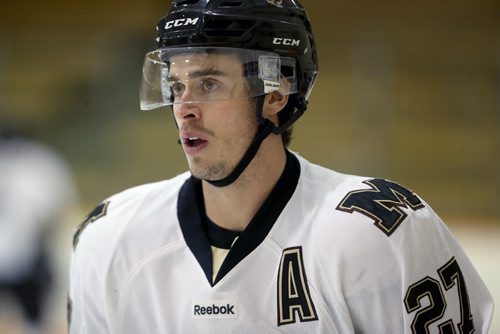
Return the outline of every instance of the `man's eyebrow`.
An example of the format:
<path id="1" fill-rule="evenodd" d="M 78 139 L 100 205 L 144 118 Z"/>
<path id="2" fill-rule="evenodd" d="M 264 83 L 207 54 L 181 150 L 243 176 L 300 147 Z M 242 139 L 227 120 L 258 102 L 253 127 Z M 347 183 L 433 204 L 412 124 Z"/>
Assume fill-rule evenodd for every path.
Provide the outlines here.
<path id="1" fill-rule="evenodd" d="M 190 78 L 198 78 L 211 75 L 214 76 L 227 76 L 227 73 L 221 70 L 215 69 L 207 69 L 203 70 L 200 70 L 189 73 L 188 76 Z M 179 79 L 177 76 L 173 75 L 169 75 L 167 79 L 169 81 L 178 81 Z"/>

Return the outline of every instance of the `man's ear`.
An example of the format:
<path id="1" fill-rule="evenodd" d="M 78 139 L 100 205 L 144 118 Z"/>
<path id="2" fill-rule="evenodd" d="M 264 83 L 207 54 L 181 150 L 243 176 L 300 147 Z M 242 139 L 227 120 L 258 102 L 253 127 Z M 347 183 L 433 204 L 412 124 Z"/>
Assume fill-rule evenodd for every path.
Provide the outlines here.
<path id="1" fill-rule="evenodd" d="M 279 91 L 275 91 L 266 95 L 264 102 L 263 111 L 263 117 L 272 120 L 276 124 L 278 124 L 278 114 L 286 105 L 288 101 L 288 95 L 282 95 Z"/>

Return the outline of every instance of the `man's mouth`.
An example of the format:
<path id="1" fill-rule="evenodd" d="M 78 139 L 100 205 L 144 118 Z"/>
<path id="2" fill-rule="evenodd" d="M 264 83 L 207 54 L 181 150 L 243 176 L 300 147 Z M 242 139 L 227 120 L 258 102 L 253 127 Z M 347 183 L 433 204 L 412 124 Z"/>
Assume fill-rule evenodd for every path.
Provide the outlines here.
<path id="1" fill-rule="evenodd" d="M 197 137 L 188 137 L 183 140 L 185 146 L 190 147 L 197 147 L 202 144 L 208 141 L 201 139 Z"/>

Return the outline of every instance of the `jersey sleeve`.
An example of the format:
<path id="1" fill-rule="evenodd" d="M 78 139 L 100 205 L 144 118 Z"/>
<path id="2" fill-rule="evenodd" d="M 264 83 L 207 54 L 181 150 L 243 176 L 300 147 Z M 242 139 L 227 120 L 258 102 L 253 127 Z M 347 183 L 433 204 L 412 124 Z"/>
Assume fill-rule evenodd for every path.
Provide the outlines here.
<path id="1" fill-rule="evenodd" d="M 353 245 L 343 258 L 344 267 L 342 280 L 344 296 L 356 333 L 488 333 L 493 311 L 493 300 L 483 281 L 463 250 L 445 224 L 423 200 L 410 191 L 396 188 L 394 183 L 382 181 L 367 192 L 351 192 L 352 198 L 346 197 L 342 203 L 351 226 L 360 226 L 359 230 L 355 228 L 346 237 Z M 377 191 L 383 188 L 391 192 L 389 198 Z"/>
<path id="2" fill-rule="evenodd" d="M 149 254 L 171 241 L 177 241 L 177 235 L 168 228 L 164 228 L 162 233 L 158 233 L 157 226 L 176 226 L 164 218 L 175 216 L 178 190 L 189 174 L 185 173 L 173 179 L 142 185 L 125 190 L 112 196 L 96 207 L 78 227 L 73 240 L 73 250 L 70 267 L 69 320 L 71 334 L 90 334 L 119 333 L 117 321 L 123 291 L 128 279 L 136 265 Z"/>
<path id="3" fill-rule="evenodd" d="M 107 214 L 109 202 L 104 202 L 95 208 L 79 226 L 74 234 L 73 245 L 73 251 L 71 255 L 69 292 L 68 301 L 68 317 L 69 333 L 74 334 L 110 333 L 109 317 L 105 289 L 105 283 L 107 268 L 109 261 L 110 243 L 105 240 L 111 241 L 110 232 L 106 229 L 109 225 Z"/>

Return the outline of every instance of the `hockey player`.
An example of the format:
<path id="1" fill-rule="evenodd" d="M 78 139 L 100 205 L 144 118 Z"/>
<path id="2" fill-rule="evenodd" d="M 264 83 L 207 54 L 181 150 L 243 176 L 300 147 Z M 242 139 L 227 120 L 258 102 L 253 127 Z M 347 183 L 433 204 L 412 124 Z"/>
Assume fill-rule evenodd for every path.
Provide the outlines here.
<path id="1" fill-rule="evenodd" d="M 71 333 L 418 333 L 487 333 L 494 305 L 490 294 L 473 266 L 446 227 L 426 202 L 409 189 L 388 180 L 340 174 L 313 164 L 287 149 L 292 124 L 304 113 L 317 72 L 317 57 L 314 39 L 306 12 L 297 0 L 176 0 L 158 25 L 158 49 L 145 55 L 141 92 L 141 108 L 146 110 L 171 105 L 179 131 L 179 136 L 190 171 L 166 181 L 136 187 L 108 198 L 89 215 L 75 234 L 71 273 L 69 311 Z"/>

